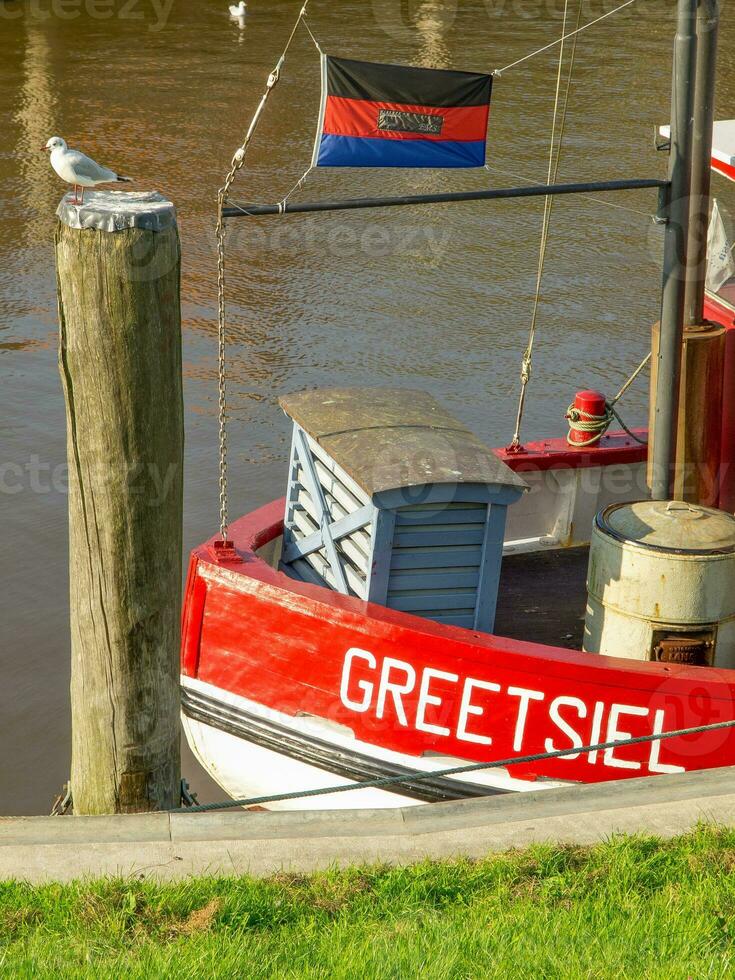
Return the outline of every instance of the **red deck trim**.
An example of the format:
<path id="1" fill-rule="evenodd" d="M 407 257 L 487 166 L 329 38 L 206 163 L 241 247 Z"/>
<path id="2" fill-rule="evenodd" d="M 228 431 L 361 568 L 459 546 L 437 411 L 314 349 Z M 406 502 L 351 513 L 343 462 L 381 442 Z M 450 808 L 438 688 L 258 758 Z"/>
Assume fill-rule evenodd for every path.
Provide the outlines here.
<path id="1" fill-rule="evenodd" d="M 726 302 L 715 295 L 706 292 L 704 306 L 704 318 L 728 329 L 735 327 L 735 309 Z"/>
<path id="2" fill-rule="evenodd" d="M 600 467 L 616 464 L 631 464 L 643 462 L 647 459 L 647 446 L 639 443 L 621 431 L 607 433 L 596 447 L 574 448 L 567 443 L 566 438 L 555 438 L 533 442 L 525 443 L 522 452 L 510 452 L 506 449 L 496 449 L 495 453 L 512 469 L 517 472 L 542 471 L 553 469 L 566 469 Z M 646 428 L 631 429 L 638 437 L 645 440 L 649 436 Z"/>
<path id="3" fill-rule="evenodd" d="M 712 169 L 732 181 L 735 181 L 735 168 L 730 164 L 712 157 L 711 163 Z"/>

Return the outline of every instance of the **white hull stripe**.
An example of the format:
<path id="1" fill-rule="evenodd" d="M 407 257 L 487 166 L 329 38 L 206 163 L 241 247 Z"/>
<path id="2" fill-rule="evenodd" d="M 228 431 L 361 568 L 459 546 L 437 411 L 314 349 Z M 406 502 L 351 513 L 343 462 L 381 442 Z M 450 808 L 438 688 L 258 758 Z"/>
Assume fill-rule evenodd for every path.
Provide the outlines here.
<path id="1" fill-rule="evenodd" d="M 285 727 L 270 719 L 265 719 L 191 687 L 181 686 L 182 711 L 189 718 L 285 756 L 356 782 L 391 776 L 412 776 L 417 771 L 349 749 Z M 386 791 L 426 802 L 437 802 L 494 795 L 505 792 L 503 790 L 444 777 L 428 777 L 395 785 L 395 789 L 384 787 Z"/>

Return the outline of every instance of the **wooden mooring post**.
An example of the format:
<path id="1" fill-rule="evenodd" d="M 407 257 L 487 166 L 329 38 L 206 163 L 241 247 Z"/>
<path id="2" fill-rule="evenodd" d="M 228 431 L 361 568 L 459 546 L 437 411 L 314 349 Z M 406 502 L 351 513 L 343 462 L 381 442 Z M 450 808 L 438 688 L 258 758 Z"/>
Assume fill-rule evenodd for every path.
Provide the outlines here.
<path id="1" fill-rule="evenodd" d="M 56 250 L 60 335 L 59 362 L 66 403 L 69 482 L 72 752 L 71 783 L 75 814 L 126 813 L 170 808 L 179 804 L 180 780 L 179 670 L 178 666 L 182 541 L 183 431 L 180 294 L 180 248 L 174 206 L 157 193 L 92 192 L 81 208 L 64 199 L 59 207 Z"/>

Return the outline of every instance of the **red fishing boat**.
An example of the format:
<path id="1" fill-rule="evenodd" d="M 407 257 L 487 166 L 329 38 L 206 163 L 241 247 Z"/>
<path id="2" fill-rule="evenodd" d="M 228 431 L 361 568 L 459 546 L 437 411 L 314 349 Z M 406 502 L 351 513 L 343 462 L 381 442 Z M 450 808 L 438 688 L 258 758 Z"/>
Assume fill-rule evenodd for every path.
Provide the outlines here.
<path id="1" fill-rule="evenodd" d="M 735 289 L 728 280 L 702 303 L 703 276 L 699 276 L 699 315 L 692 320 L 669 253 L 689 218 L 675 203 L 689 193 L 689 167 L 697 152 L 685 93 L 675 90 L 670 180 L 627 182 L 627 186 L 663 186 L 667 244 L 661 326 L 655 341 L 651 457 L 646 430 L 612 431 L 616 399 L 579 391 L 568 414 L 571 432 L 504 448 L 488 448 L 426 393 L 401 390 L 334 388 L 286 395 L 280 405 L 293 421 L 293 445 L 284 476 L 285 496 L 233 522 L 192 553 L 184 602 L 181 687 L 184 729 L 194 753 L 227 794 L 240 799 L 402 776 L 397 784 L 276 802 L 277 808 L 389 806 L 735 765 L 735 733 L 731 728 L 630 744 L 630 739 L 732 720 L 735 695 L 735 431 L 735 386 L 732 365 L 735 330 Z M 228 217 L 427 203 L 425 198 L 226 208 L 230 179 L 221 196 L 221 222 Z M 698 147 L 721 173 L 735 158 L 735 122 L 716 127 L 714 149 Z M 685 414 L 701 357 L 708 363 L 710 404 L 692 422 Z M 685 38 L 685 14 L 697 6 L 681 0 L 678 44 L 706 50 L 702 35 Z M 502 767 L 446 775 L 447 767 L 506 760 Z M 528 195 L 528 187 L 456 197 L 461 200 Z M 572 193 L 587 184 L 536 188 L 537 194 Z M 686 452 L 696 471 L 691 480 L 682 461 Z M 528 760 L 562 750 L 566 755 Z M 438 204 L 454 196 L 433 195 Z"/>

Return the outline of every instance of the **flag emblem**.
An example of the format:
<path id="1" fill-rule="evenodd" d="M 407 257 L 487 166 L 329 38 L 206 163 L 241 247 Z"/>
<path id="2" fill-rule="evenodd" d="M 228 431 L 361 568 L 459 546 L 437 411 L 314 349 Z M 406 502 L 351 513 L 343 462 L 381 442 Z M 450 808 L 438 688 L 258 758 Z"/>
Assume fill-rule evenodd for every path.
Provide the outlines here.
<path id="1" fill-rule="evenodd" d="M 486 140 L 492 82 L 491 75 L 467 72 L 397 66 L 334 58 L 322 55 L 322 96 L 319 123 L 312 165 L 320 167 L 385 167 L 440 168 L 481 167 L 485 164 Z"/>

